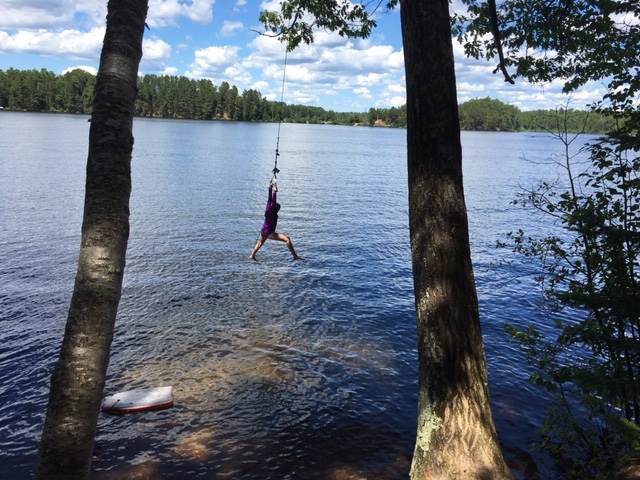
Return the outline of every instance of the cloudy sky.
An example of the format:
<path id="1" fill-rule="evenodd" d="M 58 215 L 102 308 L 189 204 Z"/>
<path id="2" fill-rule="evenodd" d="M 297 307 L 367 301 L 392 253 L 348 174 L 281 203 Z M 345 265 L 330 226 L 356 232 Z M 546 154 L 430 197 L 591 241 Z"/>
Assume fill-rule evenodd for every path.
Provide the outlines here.
<path id="1" fill-rule="evenodd" d="M 284 48 L 279 41 L 256 33 L 261 29 L 258 19 L 261 10 L 277 8 L 278 1 L 242 0 L 149 0 L 148 23 L 150 30 L 145 31 L 140 73 L 185 76 L 195 79 L 210 78 L 216 86 L 225 81 L 241 90 L 254 88 L 271 100 L 279 100 L 282 92 Z M 385 108 L 405 104 L 405 83 L 399 11 L 377 15 L 378 27 L 368 40 L 351 40 L 319 32 L 314 45 L 302 47 L 288 55 L 284 99 L 288 103 L 319 106 L 329 110 L 362 112 L 372 107 Z M 77 66 L 96 73 L 104 34 L 107 0 L 0 0 L 0 69 L 46 69 L 60 74 Z M 454 42 L 459 102 L 490 96 L 525 110 L 547 108 L 565 104 L 566 98 L 560 94 L 560 85 L 532 86 L 518 79 L 516 85 L 505 84 L 501 76 L 492 74 L 493 64 L 466 58 L 457 42 Z M 579 108 L 602 95 L 602 87 L 597 85 L 573 96 L 571 107 Z"/>

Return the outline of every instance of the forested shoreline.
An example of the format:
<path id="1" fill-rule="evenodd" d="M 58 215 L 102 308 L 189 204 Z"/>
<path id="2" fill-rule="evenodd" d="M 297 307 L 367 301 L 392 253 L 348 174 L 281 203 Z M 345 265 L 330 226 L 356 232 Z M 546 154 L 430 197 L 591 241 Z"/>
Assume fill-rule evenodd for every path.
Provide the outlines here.
<path id="1" fill-rule="evenodd" d="M 144 75 L 138 78 L 138 94 L 135 104 L 135 115 L 140 117 L 261 122 L 276 122 L 326 124 L 376 126 L 406 128 L 406 105 L 384 109 L 371 108 L 366 112 L 337 112 L 319 107 L 289 104 L 266 100 L 259 91 L 251 89 L 242 91 L 224 81 L 218 87 L 207 79 L 197 80 L 175 76 Z M 19 70 L 11 68 L 5 71 L 0 70 L 0 107 L 7 110 L 31 112 L 90 114 L 96 76 L 79 68 L 61 75 L 47 70 Z M 557 131 L 560 126 L 570 132 L 604 133 L 612 129 L 612 120 L 596 113 L 571 109 L 522 111 L 515 106 L 488 97 L 467 101 L 459 106 L 461 129 L 475 131 Z"/>

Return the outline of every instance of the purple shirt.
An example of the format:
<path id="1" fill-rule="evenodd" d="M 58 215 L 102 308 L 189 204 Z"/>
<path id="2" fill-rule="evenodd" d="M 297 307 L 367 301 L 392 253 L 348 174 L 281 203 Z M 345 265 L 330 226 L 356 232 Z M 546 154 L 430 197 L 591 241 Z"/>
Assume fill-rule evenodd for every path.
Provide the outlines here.
<path id="1" fill-rule="evenodd" d="M 273 188 L 270 184 L 268 196 L 268 199 L 265 210 L 265 220 L 261 230 L 261 234 L 266 237 L 275 232 L 276 227 L 278 219 L 278 215 L 276 206 L 276 202 L 277 192 L 272 192 Z"/>

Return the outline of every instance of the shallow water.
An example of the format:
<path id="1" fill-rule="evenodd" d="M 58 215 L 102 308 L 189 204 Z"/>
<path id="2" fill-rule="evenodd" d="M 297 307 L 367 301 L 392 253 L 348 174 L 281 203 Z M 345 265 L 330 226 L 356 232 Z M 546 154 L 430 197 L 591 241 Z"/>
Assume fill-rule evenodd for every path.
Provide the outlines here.
<path id="1" fill-rule="evenodd" d="M 258 236 L 273 162 L 277 125 L 135 119 L 131 231 L 123 291 L 105 394 L 125 389 L 174 385 L 175 407 L 163 411 L 121 416 L 100 415 L 92 478 L 267 478 L 288 479 L 407 478 L 413 449 L 417 401 L 417 352 L 407 217 L 406 146 L 404 130 L 283 124 L 280 142 L 279 201 L 282 205 L 278 230 L 290 235 L 304 262 L 293 262 L 284 244 L 267 241 L 254 264 L 247 258 Z M 0 320 L 0 469 L 10 478 L 26 478 L 32 473 L 46 405 L 49 378 L 61 342 L 78 254 L 88 133 L 86 116 L 0 113 Z M 537 295 L 526 280 L 517 283 L 506 269 L 494 265 L 505 252 L 495 250 L 495 241 L 516 226 L 540 230 L 538 222 L 509 204 L 521 184 L 534 183 L 542 168 L 521 158 L 545 158 L 555 145 L 524 134 L 463 133 L 465 185 L 473 255 L 490 375 L 490 387 L 499 436 L 510 458 L 522 456 L 540 423 L 546 399 L 526 383 L 526 363 L 503 331 L 503 323 L 535 320 Z"/>

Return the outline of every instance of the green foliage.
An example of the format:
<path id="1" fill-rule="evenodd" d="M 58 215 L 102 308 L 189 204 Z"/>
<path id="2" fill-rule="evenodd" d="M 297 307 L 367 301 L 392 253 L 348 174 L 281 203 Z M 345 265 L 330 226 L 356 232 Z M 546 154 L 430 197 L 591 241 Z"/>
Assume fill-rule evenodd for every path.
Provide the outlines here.
<path id="1" fill-rule="evenodd" d="M 518 108 L 504 103 L 499 100 L 493 100 L 488 97 L 487 98 L 471 100 L 459 106 L 459 111 L 461 130 L 483 131 L 516 131 L 520 129 L 519 118 L 520 112 Z"/>
<path id="2" fill-rule="evenodd" d="M 581 133 L 605 133 L 615 127 L 617 121 L 605 112 L 591 112 L 584 110 L 563 109 L 551 110 L 539 110 L 523 112 L 514 106 L 506 104 L 497 99 L 486 98 L 467 101 L 459 106 L 460 125 L 462 130 L 481 131 L 556 131 L 560 128 L 568 132 Z M 562 120 L 562 125 L 558 124 Z"/>
<path id="3" fill-rule="evenodd" d="M 394 107 L 387 109 L 380 109 L 370 108 L 369 111 L 364 120 L 365 124 L 372 126 L 392 126 L 405 128 L 407 125 L 407 117 L 406 104 L 398 108 Z"/>
<path id="4" fill-rule="evenodd" d="M 499 48 L 505 52 L 506 69 L 516 69 L 514 77 L 522 77 L 533 83 L 544 84 L 557 80 L 563 81 L 565 93 L 575 92 L 588 82 L 603 83 L 607 89 L 601 100 L 592 105 L 593 111 L 601 115 L 605 123 L 594 130 L 606 129 L 613 132 L 620 149 L 639 151 L 640 105 L 638 101 L 640 93 L 640 57 L 637 52 L 640 44 L 640 3 L 636 1 L 598 0 L 505 0 L 496 7 L 497 26 L 501 42 L 496 44 L 490 12 L 492 3 L 481 0 L 462 0 L 468 7 L 468 11 L 453 17 L 453 30 L 469 56 L 491 59 L 498 57 Z"/>
<path id="5" fill-rule="evenodd" d="M 280 11 L 263 11 L 260 15 L 260 20 L 263 24 L 266 31 L 275 36 L 279 36 L 281 41 L 286 42 L 288 51 L 292 51 L 303 42 L 310 45 L 314 40 L 313 29 L 321 29 L 351 38 L 367 38 L 377 24 L 373 16 L 381 2 L 370 12 L 367 10 L 368 4 L 358 3 L 353 3 L 347 0 L 289 0 L 280 2 Z"/>
<path id="6" fill-rule="evenodd" d="M 630 84 L 637 93 L 640 82 L 637 75 L 637 47 L 640 43 L 640 24 L 631 20 L 638 15 L 639 6 L 637 2 L 610 0 L 508 0 L 500 3 L 497 13 L 498 24 L 508 67 L 515 67 L 516 75 L 537 83 L 544 83 L 559 79 L 565 80 L 565 92 L 574 91 L 591 79 L 595 81 L 611 77 L 614 83 Z M 497 57 L 497 49 L 492 34 L 488 3 L 481 0 L 462 0 L 468 7 L 468 12 L 457 15 L 453 18 L 454 31 L 464 46 L 467 54 L 476 58 L 485 57 L 489 59 Z"/>
<path id="7" fill-rule="evenodd" d="M 640 456 L 640 430 L 629 425 L 640 425 L 640 157 L 623 148 L 615 134 L 608 141 L 591 145 L 591 163 L 579 174 L 574 174 L 568 152 L 565 165 L 568 180 L 566 188 L 544 182 L 526 192 L 515 202 L 542 212 L 562 225 L 564 233 L 540 238 L 526 237 L 523 231 L 509 234 L 510 244 L 514 252 L 539 261 L 539 272 L 535 279 L 543 289 L 551 317 L 562 309 L 570 312 L 572 320 L 555 319 L 557 337 L 545 338 L 534 325 L 520 330 L 510 325 L 507 330 L 518 342 L 534 369 L 529 380 L 533 383 L 557 394 L 557 401 L 542 428 L 543 441 L 537 446 L 550 452 L 558 459 L 558 466 L 567 478 L 598 478 L 614 469 L 619 459 Z M 566 133 L 558 133 L 567 151 L 570 143 Z"/>
<path id="8" fill-rule="evenodd" d="M 521 112 L 518 117 L 521 130 L 530 131 L 546 131 L 553 132 L 559 129 L 563 130 L 567 132 L 593 134 L 610 132 L 616 125 L 615 119 L 607 114 L 584 110 L 565 109 L 561 108 L 554 110 L 540 110 Z M 558 122 L 562 121 L 562 125 Z"/>
<path id="9" fill-rule="evenodd" d="M 558 402 L 542 428 L 543 440 L 538 446 L 555 455 L 558 467 L 566 478 L 602 478 L 619 466 L 618 462 L 640 457 L 638 448 L 640 416 L 640 262 L 639 173 L 640 85 L 638 47 L 640 43 L 640 3 L 614 0 L 507 0 L 499 4 L 477 0 L 462 0 L 470 9 L 453 19 L 453 28 L 469 56 L 495 59 L 503 50 L 507 69 L 515 69 L 515 75 L 540 84 L 562 79 L 565 93 L 572 93 L 588 82 L 604 82 L 607 89 L 601 100 L 592 106 L 598 131 L 605 128 L 609 135 L 608 141 L 591 146 L 591 164 L 582 174 L 574 175 L 568 153 L 566 167 L 569 188 L 543 183 L 527 193 L 517 202 L 543 212 L 564 226 L 564 235 L 533 239 L 520 232 L 510 237 L 514 251 L 541 262 L 536 280 L 544 289 L 551 313 L 568 308 L 574 317 L 571 321 L 556 320 L 557 338 L 544 338 L 533 326 L 521 331 L 510 329 L 535 369 L 530 381 L 557 393 Z M 565 110 L 556 112 L 556 127 L 533 114 L 529 120 L 522 116 L 522 125 L 527 129 L 532 122 L 559 133 L 569 151 L 568 130 L 589 131 L 593 116 L 583 120 Z M 492 24 L 491 8 L 496 8 L 497 25 Z"/>
<path id="10" fill-rule="evenodd" d="M 70 71 L 59 77 L 45 69 L 23 71 L 10 68 L 5 72 L 0 69 L 0 106 L 8 109 L 33 112 L 42 112 L 89 113 L 92 107 L 93 91 L 95 84 L 95 76 L 80 69 Z"/>

